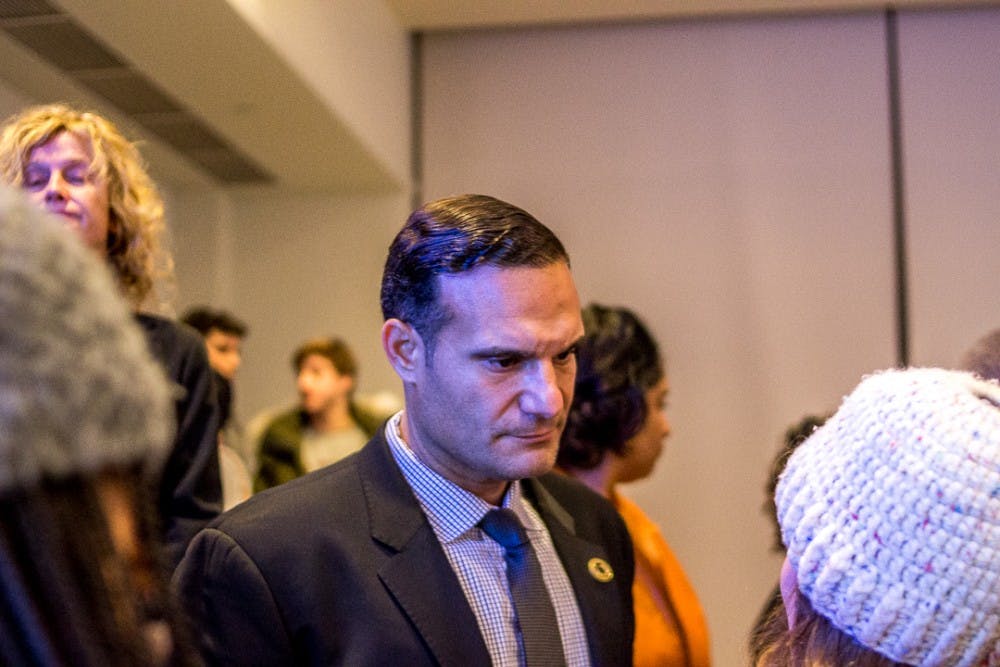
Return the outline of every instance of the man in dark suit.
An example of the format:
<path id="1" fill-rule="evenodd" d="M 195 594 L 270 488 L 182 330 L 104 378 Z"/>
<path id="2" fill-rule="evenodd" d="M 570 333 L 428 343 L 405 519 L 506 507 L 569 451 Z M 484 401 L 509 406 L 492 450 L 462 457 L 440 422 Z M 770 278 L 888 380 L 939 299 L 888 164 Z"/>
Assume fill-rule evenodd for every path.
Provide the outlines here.
<path id="1" fill-rule="evenodd" d="M 360 452 L 337 463 L 255 497 L 222 517 L 195 539 L 175 577 L 177 589 L 194 618 L 208 663 L 234 665 L 322 664 L 355 665 L 630 665 L 632 652 L 632 548 L 624 525 L 612 506 L 580 484 L 551 471 L 572 397 L 576 368 L 574 348 L 583 331 L 579 302 L 564 248 L 552 232 L 520 208 L 486 196 L 466 195 L 431 202 L 414 212 L 391 245 L 382 280 L 383 348 L 404 386 L 405 405 Z M 505 547 L 489 537 L 480 522 L 499 507 L 514 515 L 537 564 L 534 592 L 541 591 L 554 616 L 547 639 L 555 657 L 536 662 L 525 660 L 539 644 L 535 624 L 518 619 L 524 606 L 517 594 L 518 565 L 505 566 Z"/>

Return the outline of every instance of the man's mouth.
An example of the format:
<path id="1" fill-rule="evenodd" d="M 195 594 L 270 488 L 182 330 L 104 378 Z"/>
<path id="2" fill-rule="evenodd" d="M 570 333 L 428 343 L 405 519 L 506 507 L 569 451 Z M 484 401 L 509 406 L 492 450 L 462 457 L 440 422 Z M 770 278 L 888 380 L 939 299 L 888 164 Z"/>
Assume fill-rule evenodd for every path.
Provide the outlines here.
<path id="1" fill-rule="evenodd" d="M 528 443 L 542 443 L 549 442 L 557 438 L 558 432 L 554 427 L 549 429 L 539 430 L 527 432 L 520 432 L 512 433 L 511 436 L 520 441 Z"/>

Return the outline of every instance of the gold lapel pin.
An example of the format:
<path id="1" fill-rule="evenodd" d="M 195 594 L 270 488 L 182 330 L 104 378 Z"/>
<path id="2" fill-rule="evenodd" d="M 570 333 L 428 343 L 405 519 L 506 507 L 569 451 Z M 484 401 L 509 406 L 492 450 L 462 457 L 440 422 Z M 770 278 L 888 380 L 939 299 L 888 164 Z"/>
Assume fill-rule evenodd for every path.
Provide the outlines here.
<path id="1" fill-rule="evenodd" d="M 600 558 L 594 557 L 589 560 L 587 565 L 590 575 L 599 582 L 604 583 L 610 582 L 614 578 L 614 574 L 613 570 L 608 562 Z"/>

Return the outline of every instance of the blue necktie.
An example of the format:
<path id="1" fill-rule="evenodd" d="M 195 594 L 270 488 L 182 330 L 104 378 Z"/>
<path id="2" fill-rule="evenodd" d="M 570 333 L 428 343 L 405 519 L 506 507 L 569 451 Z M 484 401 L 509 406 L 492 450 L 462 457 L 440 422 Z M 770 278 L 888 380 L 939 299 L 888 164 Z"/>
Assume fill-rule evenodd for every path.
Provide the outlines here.
<path id="1" fill-rule="evenodd" d="M 555 667 L 566 665 L 555 611 L 547 591 L 538 559 L 522 526 L 515 513 L 509 509 L 496 509 L 488 512 L 479 524 L 483 531 L 504 548 L 508 582 L 519 624 L 523 663 L 528 667 Z"/>

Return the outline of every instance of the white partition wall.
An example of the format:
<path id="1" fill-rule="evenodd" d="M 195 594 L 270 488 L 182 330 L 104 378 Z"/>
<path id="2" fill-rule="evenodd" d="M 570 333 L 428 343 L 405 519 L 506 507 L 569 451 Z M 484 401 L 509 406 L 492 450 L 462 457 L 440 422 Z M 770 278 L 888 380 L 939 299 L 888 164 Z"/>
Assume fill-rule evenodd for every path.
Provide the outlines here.
<path id="1" fill-rule="evenodd" d="M 698 588 L 711 624 L 716 665 L 744 665 L 746 634 L 776 578 L 779 560 L 768 551 L 772 532 L 761 508 L 769 460 L 785 428 L 804 414 L 833 408 L 864 372 L 895 364 L 890 148 L 883 19 L 860 16 L 427 35 L 424 42 L 424 199 L 465 191 L 482 191 L 520 204 L 556 230 L 569 249 L 583 300 L 630 305 L 652 326 L 666 352 L 672 388 L 669 413 L 675 432 L 652 479 L 625 489 L 658 521 Z"/>
<path id="2" fill-rule="evenodd" d="M 912 278 L 912 361 L 924 365 L 952 365 L 979 336 L 1000 326 L 1000 9 L 959 12 L 903 14 L 900 21 L 903 123 L 908 213 L 909 267 Z"/>
<path id="3" fill-rule="evenodd" d="M 898 362 L 886 19 L 875 13 L 425 34 L 422 39 L 419 186 L 424 200 L 461 192 L 489 193 L 521 205 L 555 230 L 569 248 L 582 300 L 630 306 L 650 324 L 668 359 L 672 437 L 653 477 L 624 489 L 658 522 L 688 571 L 707 610 L 717 667 L 745 665 L 747 632 L 776 580 L 780 558 L 769 551 L 773 534 L 762 507 L 768 466 L 786 428 L 804 415 L 832 410 L 864 373 Z M 301 192 L 293 183 L 277 188 L 226 188 L 201 179 L 166 182 L 155 157 L 151 169 L 163 181 L 178 272 L 179 308 L 202 302 L 229 308 L 252 325 L 236 395 L 241 418 L 295 397 L 288 355 L 306 337 L 329 333 L 344 336 L 359 354 L 362 391 L 402 392 L 379 346 L 378 290 L 385 249 L 410 209 L 410 183 L 375 192 Z M 899 14 L 898 19 L 911 362 L 950 366 L 977 336 L 1000 324 L 1000 8 Z M 339 94 L 393 174 L 408 179 L 407 94 L 377 98 L 388 107 L 365 112 L 374 85 L 402 94 L 409 66 L 402 31 L 388 24 L 384 7 L 365 7 L 361 16 L 380 19 L 375 33 L 395 40 L 385 50 L 369 39 L 363 55 L 389 59 L 378 81 L 356 67 L 360 79 L 334 91 L 327 84 L 344 68 L 305 59 L 311 84 Z M 0 76 L 0 110 L 4 115 L 38 100 L 46 86 L 22 90 L 12 82 L 28 79 L 19 64 L 18 77 Z M 323 35 L 368 21 L 317 23 Z M 16 50 L 6 38 L 0 44 L 8 62 Z"/>
<path id="4" fill-rule="evenodd" d="M 232 198 L 229 242 L 235 268 L 232 275 L 236 288 L 232 308 L 253 325 L 246 343 L 245 362 L 238 381 L 238 398 L 246 419 L 254 412 L 297 398 L 290 354 L 307 338 L 330 335 L 343 338 L 354 351 L 359 363 L 358 391 L 366 393 L 389 392 L 401 398 L 401 388 L 382 351 L 380 336 L 382 320 L 379 302 L 380 279 L 388 245 L 408 214 L 409 202 L 406 194 L 344 196 L 282 196 L 250 193 Z"/>

